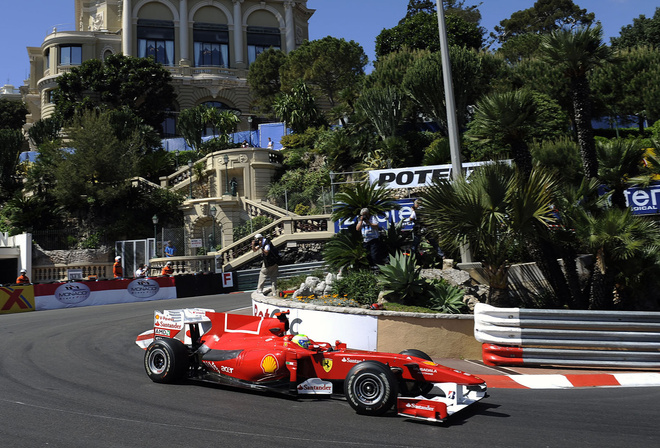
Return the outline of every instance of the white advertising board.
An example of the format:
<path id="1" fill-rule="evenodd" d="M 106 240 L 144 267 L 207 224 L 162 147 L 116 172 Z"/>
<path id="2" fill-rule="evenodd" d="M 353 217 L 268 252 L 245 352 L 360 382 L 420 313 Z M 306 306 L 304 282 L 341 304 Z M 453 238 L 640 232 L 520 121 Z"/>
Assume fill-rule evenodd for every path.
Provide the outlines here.
<path id="1" fill-rule="evenodd" d="M 348 348 L 375 351 L 377 347 L 377 316 L 359 315 L 283 307 L 268 304 L 252 300 L 253 315 L 270 317 L 280 311 L 290 311 L 289 317 L 290 327 L 289 334 L 305 334 L 314 341 L 331 343 L 333 346 L 337 340 L 347 344 Z"/>

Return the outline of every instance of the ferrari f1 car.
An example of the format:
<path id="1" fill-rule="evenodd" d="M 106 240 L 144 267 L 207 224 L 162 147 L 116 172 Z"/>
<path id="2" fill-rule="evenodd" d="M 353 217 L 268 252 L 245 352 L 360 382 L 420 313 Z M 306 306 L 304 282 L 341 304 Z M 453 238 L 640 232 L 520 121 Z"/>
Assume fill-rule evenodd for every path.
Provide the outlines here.
<path id="1" fill-rule="evenodd" d="M 139 335 L 135 343 L 145 350 L 144 367 L 151 380 L 158 383 L 170 383 L 186 379 L 217 383 L 245 388 L 266 390 L 295 395 L 328 395 L 342 391 L 351 407 L 359 414 L 382 415 L 396 405 L 398 414 L 406 417 L 438 422 L 480 400 L 486 396 L 486 383 L 478 377 L 437 364 L 426 354 L 418 350 L 409 350 L 396 354 L 348 349 L 345 343 L 316 342 L 303 335 L 289 335 L 288 312 L 281 312 L 267 318 L 216 312 L 208 309 L 188 309 L 154 311 L 154 328 Z"/>

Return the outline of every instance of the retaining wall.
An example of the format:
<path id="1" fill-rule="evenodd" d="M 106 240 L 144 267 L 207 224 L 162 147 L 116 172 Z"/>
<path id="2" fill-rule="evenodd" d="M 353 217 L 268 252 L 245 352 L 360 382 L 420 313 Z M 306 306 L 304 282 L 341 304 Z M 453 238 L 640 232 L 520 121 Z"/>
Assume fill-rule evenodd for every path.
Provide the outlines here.
<path id="1" fill-rule="evenodd" d="M 255 292 L 252 297 L 254 315 L 265 315 L 272 316 L 276 311 L 290 310 L 292 318 L 297 319 L 294 331 L 320 341 L 333 343 L 338 339 L 348 344 L 349 348 L 397 353 L 407 349 L 420 349 L 433 358 L 452 358 L 479 359 L 481 355 L 481 345 L 474 337 L 474 320 L 472 315 L 461 315 L 410 313 L 314 305 L 267 297 Z M 322 321 L 317 317 L 321 311 L 323 316 Z M 355 319 L 360 315 L 363 319 Z"/>

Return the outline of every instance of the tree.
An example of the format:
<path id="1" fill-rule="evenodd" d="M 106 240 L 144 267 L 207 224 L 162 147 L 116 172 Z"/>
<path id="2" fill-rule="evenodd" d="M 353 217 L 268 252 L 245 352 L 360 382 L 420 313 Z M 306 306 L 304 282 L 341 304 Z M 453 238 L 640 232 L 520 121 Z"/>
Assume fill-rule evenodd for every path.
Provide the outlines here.
<path id="1" fill-rule="evenodd" d="M 586 9 L 581 9 L 571 0 L 537 0 L 531 8 L 514 12 L 509 19 L 502 20 L 499 26 L 495 26 L 491 36 L 500 43 L 504 43 L 510 39 L 527 33 L 544 34 L 562 29 L 570 29 L 576 27 L 589 27 L 594 21 L 595 17 L 594 13 L 587 13 Z"/>
<path id="2" fill-rule="evenodd" d="M 468 125 L 466 137 L 482 142 L 492 142 L 498 147 L 504 146 L 510 149 L 512 157 L 523 173 L 530 173 L 532 162 L 529 146 L 533 141 L 553 140 L 565 134 L 568 127 L 568 117 L 562 112 L 557 104 L 545 95 L 525 89 L 501 93 L 495 93 L 482 97 L 477 104 L 473 119 Z M 482 159 L 489 157 L 482 155 Z"/>
<path id="3" fill-rule="evenodd" d="M 288 93 L 302 80 L 309 88 L 312 94 L 320 99 L 328 102 L 331 107 L 341 106 L 346 103 L 342 98 L 342 92 L 348 89 L 354 89 L 361 81 L 364 76 L 364 68 L 368 62 L 368 58 L 359 44 L 353 41 L 348 41 L 328 36 L 322 39 L 311 41 L 306 41 L 299 47 L 289 53 L 285 62 L 280 69 L 280 75 L 283 93 Z"/>
<path id="4" fill-rule="evenodd" d="M 57 78 L 58 87 L 55 91 L 54 98 L 57 113 L 67 121 L 85 110 L 104 110 L 128 107 L 147 124 L 151 125 L 154 129 L 161 129 L 161 125 L 173 103 L 175 96 L 171 81 L 171 73 L 151 58 L 136 58 L 119 54 L 110 56 L 103 62 L 97 59 L 90 59 Z"/>
<path id="5" fill-rule="evenodd" d="M 203 105 L 198 105 L 198 106 L 181 111 L 177 121 L 177 129 L 179 133 L 184 139 L 186 143 L 195 153 L 199 153 L 200 148 L 202 144 L 202 140 L 206 127 L 206 112 L 207 106 Z"/>
<path id="6" fill-rule="evenodd" d="M 361 209 L 368 208 L 372 216 L 383 215 L 391 210 L 395 210 L 400 208 L 394 197 L 392 190 L 386 188 L 382 188 L 376 183 L 363 182 L 358 184 L 353 188 L 340 192 L 335 195 L 335 202 L 333 205 L 332 219 L 336 221 L 355 218 L 360 215 Z"/>
<path id="7" fill-rule="evenodd" d="M 609 116 L 626 120 L 630 117 L 637 117 L 637 123 L 641 132 L 644 128 L 644 124 L 647 119 L 652 122 L 660 118 L 660 86 L 657 81 L 660 77 L 660 49 L 646 46 L 623 48 L 617 51 L 615 63 L 608 64 L 595 68 L 589 80 L 595 95 L 605 106 Z"/>
<path id="8" fill-rule="evenodd" d="M 633 19 L 633 24 L 622 27 L 619 37 L 611 38 L 612 47 L 616 49 L 622 49 L 627 47 L 642 46 L 652 46 L 656 48 L 660 48 L 660 7 L 656 7 L 653 18 L 648 18 L 644 15 L 641 15 L 637 18 Z"/>
<path id="9" fill-rule="evenodd" d="M 589 308 L 598 310 L 618 308 L 634 305 L 635 298 L 630 296 L 629 288 L 641 274 L 628 268 L 643 269 L 645 264 L 650 265 L 656 264 L 660 246 L 660 227 L 653 221 L 633 215 L 630 209 L 607 208 L 596 214 L 584 212 L 575 229 L 595 257 Z M 628 297 L 624 296 L 628 291 Z"/>
<path id="10" fill-rule="evenodd" d="M 48 117 L 50 118 L 43 119 L 36 122 L 28 129 L 28 136 L 34 146 L 38 147 L 46 143 L 54 142 L 59 140 L 62 127 L 62 123 L 58 117 Z"/>
<path id="11" fill-rule="evenodd" d="M 564 30 L 556 31 L 544 36 L 541 46 L 544 58 L 551 63 L 559 65 L 566 77 L 570 80 L 574 119 L 581 156 L 583 161 L 585 177 L 594 178 L 598 175 L 598 162 L 595 152 L 595 145 L 593 137 L 590 91 L 589 83 L 587 75 L 597 66 L 601 65 L 611 57 L 611 49 L 602 43 L 602 29 L 599 25 L 593 28 L 580 28 L 575 31 Z"/>
<path id="12" fill-rule="evenodd" d="M 0 129 L 7 129 L 18 130 L 22 128 L 26 121 L 26 116 L 29 112 L 27 108 L 23 102 L 7 100 L 8 99 L 0 99 Z"/>
<path id="13" fill-rule="evenodd" d="M 268 114 L 272 113 L 272 104 L 279 93 L 281 89 L 281 85 L 279 72 L 286 59 L 286 54 L 280 50 L 271 48 L 261 53 L 249 67 L 247 81 L 252 97 L 254 98 L 253 105 L 258 111 L 264 114 Z"/>
<path id="14" fill-rule="evenodd" d="M 281 120 L 285 122 L 287 126 L 291 128 L 294 133 L 301 133 L 310 127 L 322 126 L 326 124 L 325 118 L 317 106 L 316 101 L 305 82 L 301 81 L 291 89 L 290 93 L 281 93 L 275 100 L 272 107 L 277 117 Z"/>
<path id="15" fill-rule="evenodd" d="M 17 167 L 20 153 L 25 141 L 22 131 L 15 129 L 0 129 L 0 197 L 7 197 L 14 193 L 19 186 L 16 174 L 16 167 Z"/>
<path id="16" fill-rule="evenodd" d="M 404 20 L 391 29 L 384 29 L 376 38 L 376 54 L 378 59 L 390 53 L 402 50 L 403 48 L 416 49 L 425 49 L 435 53 L 440 50 L 437 13 L 419 12 Z M 458 15 L 448 13 L 445 18 L 449 45 L 465 46 L 469 48 L 480 49 L 483 43 L 483 31 L 476 23 L 470 22 Z"/>
<path id="17" fill-rule="evenodd" d="M 467 121 L 468 113 L 468 105 L 474 104 L 478 98 L 488 91 L 490 82 L 499 68 L 501 63 L 491 55 L 461 47 L 451 46 L 449 52 L 457 113 L 458 127 L 464 127 Z M 407 70 L 402 83 L 403 88 L 418 106 L 424 115 L 433 119 L 442 129 L 447 130 L 446 108 L 441 58 L 440 53 L 432 53 L 427 56 L 417 59 L 411 67 Z"/>
<path id="18" fill-rule="evenodd" d="M 498 94 L 495 94 L 482 98 L 477 105 L 473 121 L 470 124 L 470 137 L 485 140 L 497 139 L 509 147 L 514 161 L 521 171 L 523 175 L 527 176 L 531 173 L 532 165 L 532 160 L 528 145 L 530 137 L 538 121 L 538 115 L 535 101 L 531 92 L 526 90 L 520 90 Z"/>
<path id="19" fill-rule="evenodd" d="M 405 96 L 401 90 L 392 86 L 385 88 L 374 88 L 363 90 L 360 97 L 356 103 L 357 108 L 364 113 L 376 130 L 382 140 L 389 138 L 395 136 L 404 119 L 403 113 L 404 101 Z"/>
<path id="20" fill-rule="evenodd" d="M 508 258 L 510 248 L 527 236 L 536 235 L 540 229 L 556 222 L 551 208 L 557 187 L 556 180 L 546 172 L 533 169 L 529 176 L 521 176 L 519 172 L 505 164 L 495 163 L 476 170 L 469 179 L 461 178 L 452 182 L 443 179 L 433 184 L 422 195 L 422 207 L 419 215 L 432 233 L 438 235 L 441 247 L 457 249 L 467 243 L 481 260 L 490 287 L 489 302 L 499 306 L 511 306 L 508 290 L 508 272 L 511 264 Z"/>
<path id="21" fill-rule="evenodd" d="M 629 179 L 641 174 L 642 162 L 646 150 L 644 146 L 640 141 L 619 139 L 615 139 L 605 142 L 599 142 L 596 147 L 597 154 L 599 161 L 599 170 L 598 177 L 605 185 L 611 189 L 611 196 L 613 206 L 623 209 L 627 208 L 624 192 L 628 185 Z"/>

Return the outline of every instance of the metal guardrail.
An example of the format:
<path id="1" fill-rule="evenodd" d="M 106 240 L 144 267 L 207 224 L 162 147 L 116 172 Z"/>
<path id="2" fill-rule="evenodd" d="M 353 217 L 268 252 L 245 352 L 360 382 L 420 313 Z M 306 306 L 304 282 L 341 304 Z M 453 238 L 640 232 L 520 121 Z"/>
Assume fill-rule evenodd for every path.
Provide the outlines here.
<path id="1" fill-rule="evenodd" d="M 635 312 L 498 308 L 483 304 L 477 304 L 474 313 L 475 324 L 474 331 L 475 338 L 482 343 L 483 362 L 489 365 L 556 365 L 598 367 L 660 368 L 660 312 Z"/>
<path id="2" fill-rule="evenodd" d="M 278 276 L 278 280 L 290 278 L 303 274 L 310 274 L 317 270 L 326 268 L 326 263 L 322 261 L 320 262 L 300 263 L 288 265 L 283 265 L 279 266 Z M 236 276 L 237 286 L 239 291 L 246 291 L 255 290 L 257 285 L 260 269 L 253 269 L 236 271 Z"/>

